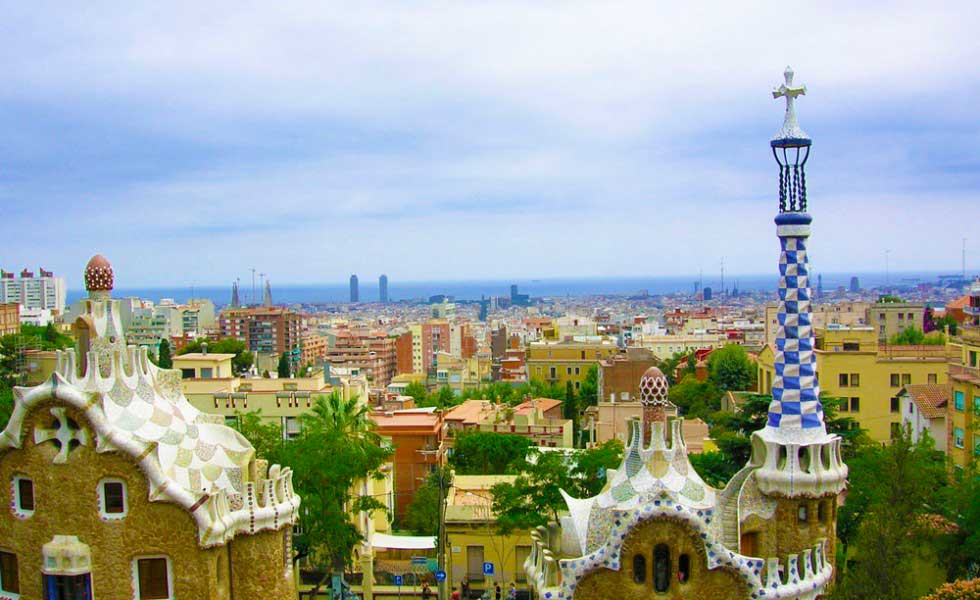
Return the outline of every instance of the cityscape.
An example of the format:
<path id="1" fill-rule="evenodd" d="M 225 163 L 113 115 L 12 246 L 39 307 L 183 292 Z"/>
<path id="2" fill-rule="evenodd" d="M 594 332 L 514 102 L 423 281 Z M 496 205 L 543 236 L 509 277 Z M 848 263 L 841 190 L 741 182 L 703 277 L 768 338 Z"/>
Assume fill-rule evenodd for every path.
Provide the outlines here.
<path id="1" fill-rule="evenodd" d="M 954 600 L 980 598 L 980 269 L 976 261 L 976 167 L 972 150 L 943 167 L 952 146 L 977 134 L 921 127 L 904 101 L 929 104 L 912 49 L 896 48 L 907 64 L 876 54 L 843 76 L 806 30 L 837 36 L 848 53 L 863 47 L 862 9 L 804 9 L 763 46 L 751 40 L 785 17 L 785 9 L 682 11 L 637 6 L 626 16 L 609 7 L 391 6 L 359 9 L 308 5 L 220 11 L 67 9 L 61 22 L 40 25 L 57 7 L 9 7 L 15 93 L 0 98 L 12 135 L 0 145 L 0 191 L 7 245 L 0 257 L 0 479 L 0 600 L 312 600 L 893 599 Z M 960 70 L 973 25 L 924 7 L 916 12 L 922 31 L 883 21 L 865 35 L 876 44 L 905 35 L 934 51 L 937 71 Z M 649 83 L 618 64 L 628 54 L 659 57 L 662 48 L 695 73 Z M 690 54 L 670 26 L 689 30 L 721 63 Z M 583 85 L 560 106 L 530 96 L 568 93 L 566 77 Z M 866 111 L 864 100 L 843 103 L 851 95 L 897 94 Z M 30 70 L 41 63 L 72 81 L 55 82 Z M 44 135 L 74 118 L 61 146 Z M 914 139 L 922 146 L 905 154 L 884 147 Z M 640 91 L 654 95 L 653 108 L 632 108 Z M 506 25 L 523 57 L 496 38 Z M 848 149 L 857 139 L 877 144 L 872 152 Z M 643 13 L 661 39 L 632 22 Z M 959 99 L 931 110 L 964 111 Z M 641 177 L 634 154 L 653 164 Z"/>

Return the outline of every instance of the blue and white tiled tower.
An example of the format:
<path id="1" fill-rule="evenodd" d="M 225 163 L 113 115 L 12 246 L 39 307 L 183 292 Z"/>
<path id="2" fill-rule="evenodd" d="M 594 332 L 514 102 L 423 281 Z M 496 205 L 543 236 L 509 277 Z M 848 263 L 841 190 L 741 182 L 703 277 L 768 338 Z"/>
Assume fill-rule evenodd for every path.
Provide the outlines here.
<path id="1" fill-rule="evenodd" d="M 840 437 L 827 434 L 820 397 L 814 335 L 811 317 L 811 296 L 807 251 L 807 244 L 812 219 L 807 210 L 805 167 L 813 140 L 798 126 L 794 100 L 806 93 L 806 87 L 793 84 L 793 72 L 788 66 L 784 74 L 785 82 L 773 90 L 773 98 L 786 97 L 786 111 L 783 126 L 769 144 L 779 166 L 779 213 L 775 220 L 781 249 L 778 318 L 774 355 L 775 374 L 767 426 L 753 436 L 753 463 L 758 466 L 756 478 L 761 490 L 792 497 L 799 494 L 812 496 L 841 491 L 847 471 L 840 458 Z"/>

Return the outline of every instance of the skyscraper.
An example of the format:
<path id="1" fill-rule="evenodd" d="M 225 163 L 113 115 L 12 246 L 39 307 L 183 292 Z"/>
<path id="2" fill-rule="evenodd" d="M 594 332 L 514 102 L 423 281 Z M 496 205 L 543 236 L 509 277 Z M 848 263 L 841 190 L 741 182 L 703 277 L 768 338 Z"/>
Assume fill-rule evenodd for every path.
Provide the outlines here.
<path id="1" fill-rule="evenodd" d="M 379 277 L 379 299 L 380 303 L 385 304 L 389 303 L 388 290 L 388 280 L 387 275 L 383 274 Z"/>
<path id="2" fill-rule="evenodd" d="M 850 280 L 850 284 L 849 288 L 851 293 L 860 293 L 860 286 L 858 277 L 852 276 Z"/>
<path id="3" fill-rule="evenodd" d="M 359 303 L 359 293 L 358 278 L 356 274 L 352 274 L 350 278 L 350 303 Z"/>

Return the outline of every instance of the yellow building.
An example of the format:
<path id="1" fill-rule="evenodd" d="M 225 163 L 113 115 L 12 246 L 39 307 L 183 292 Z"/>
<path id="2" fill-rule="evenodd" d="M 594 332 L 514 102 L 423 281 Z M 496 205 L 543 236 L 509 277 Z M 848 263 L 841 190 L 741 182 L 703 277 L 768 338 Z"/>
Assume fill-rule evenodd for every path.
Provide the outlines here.
<path id="1" fill-rule="evenodd" d="M 843 399 L 840 409 L 840 415 L 852 417 L 876 441 L 887 442 L 901 429 L 900 401 L 898 395 L 903 386 L 911 384 L 942 384 L 947 381 L 946 350 L 945 346 L 894 346 L 878 345 L 878 331 L 872 326 L 832 326 L 817 330 L 815 349 L 821 394 Z M 771 394 L 775 374 L 773 347 L 768 345 L 758 356 L 759 394 Z"/>
<path id="2" fill-rule="evenodd" d="M 634 346 L 649 349 L 655 357 L 661 360 L 666 360 L 679 353 L 685 355 L 697 350 L 723 347 L 727 342 L 727 336 L 723 333 L 708 333 L 703 331 L 699 333 L 667 334 L 659 335 L 641 335 L 634 339 Z"/>
<path id="3" fill-rule="evenodd" d="M 950 397 L 947 407 L 948 453 L 955 465 L 964 466 L 971 458 L 980 459 L 980 432 L 978 428 L 980 421 L 980 327 L 963 327 L 960 337 L 950 341 L 949 347 L 951 352 L 949 369 Z"/>
<path id="4" fill-rule="evenodd" d="M 434 383 L 436 388 L 447 386 L 458 396 L 465 390 L 476 389 L 489 383 L 491 379 L 491 362 L 489 358 L 472 357 L 468 358 L 458 358 L 446 352 L 437 352 L 436 357 L 436 363 L 435 370 L 436 378 Z"/>
<path id="5" fill-rule="evenodd" d="M 189 353 L 172 357 L 173 369 L 180 371 L 182 379 L 217 379 L 233 377 L 232 360 L 235 354 L 209 353 Z"/>
<path id="6" fill-rule="evenodd" d="M 365 403 L 369 401 L 368 384 L 364 377 L 344 377 L 326 380 L 320 371 L 313 377 L 281 379 L 226 377 L 198 378 L 185 378 L 180 381 L 180 385 L 189 402 L 197 409 L 208 413 L 222 416 L 227 424 L 231 425 L 237 422 L 237 414 L 261 410 L 261 419 L 281 425 L 284 438 L 291 438 L 299 433 L 300 421 L 299 417 L 310 410 L 317 396 L 330 394 L 336 390 L 346 400 L 355 396 Z M 230 372 L 232 355 L 211 355 L 207 356 L 223 356 L 222 360 L 213 368 L 213 374 Z M 186 375 L 190 374 L 191 367 L 184 367 L 180 370 Z M 196 373 L 200 373 L 202 369 L 198 364 Z M 178 357 L 174 358 L 175 369 Z"/>
<path id="7" fill-rule="evenodd" d="M 621 352 L 618 346 L 610 340 L 584 342 L 554 342 L 546 341 L 532 342 L 529 347 L 527 364 L 529 378 L 565 386 L 570 380 L 577 391 L 587 376 L 590 367 Z"/>
<path id="8" fill-rule="evenodd" d="M 446 500 L 447 572 L 451 588 L 456 588 L 464 578 L 468 579 L 472 590 L 493 589 L 494 583 L 499 583 L 505 594 L 513 581 L 523 590 L 526 576 L 523 565 L 530 553 L 532 542 L 528 532 L 523 530 L 516 530 L 506 535 L 498 534 L 496 518 L 492 511 L 492 496 L 491 489 L 495 484 L 504 482 L 509 483 L 516 479 L 515 475 L 455 475 Z M 484 562 L 494 563 L 494 575 L 486 578 L 483 573 Z"/>

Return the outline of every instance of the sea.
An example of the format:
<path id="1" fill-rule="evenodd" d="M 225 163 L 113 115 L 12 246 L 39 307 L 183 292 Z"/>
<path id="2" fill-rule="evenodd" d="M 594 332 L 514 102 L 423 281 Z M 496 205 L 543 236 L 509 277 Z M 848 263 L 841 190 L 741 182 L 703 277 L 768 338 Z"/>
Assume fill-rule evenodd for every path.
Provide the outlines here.
<path id="1" fill-rule="evenodd" d="M 662 277 L 619 277 L 515 279 L 500 280 L 418 281 L 401 282 L 396 279 L 389 279 L 389 299 L 394 302 L 424 300 L 437 295 L 445 295 L 459 301 L 478 300 L 482 297 L 509 296 L 511 284 L 517 284 L 519 293 L 537 297 L 629 296 L 641 294 L 658 295 L 694 292 L 698 275 Z M 957 276 L 957 271 L 933 271 L 911 272 L 822 273 L 823 290 L 830 291 L 842 286 L 849 287 L 851 276 L 857 276 L 861 287 L 902 289 L 925 283 L 937 284 L 941 276 Z M 157 301 L 167 297 L 181 304 L 191 298 L 209 298 L 218 306 L 228 304 L 232 298 L 230 286 L 189 286 L 118 288 L 113 291 L 114 297 L 136 297 Z M 272 295 L 274 304 L 308 304 L 345 302 L 349 300 L 349 285 L 345 282 L 336 284 L 272 285 Z M 735 286 L 741 291 L 773 292 L 779 283 L 777 275 L 726 275 L 725 286 L 730 290 Z M 372 302 L 378 299 L 377 281 L 361 282 L 359 289 L 361 302 Z M 241 284 L 240 299 L 243 303 L 253 303 L 251 285 Z M 703 285 L 717 292 L 722 288 L 718 276 L 712 279 L 704 278 Z M 85 295 L 84 290 L 68 290 L 69 304 Z M 261 289 L 256 285 L 255 302 L 262 299 Z M 816 287 L 815 276 L 810 285 Z"/>

